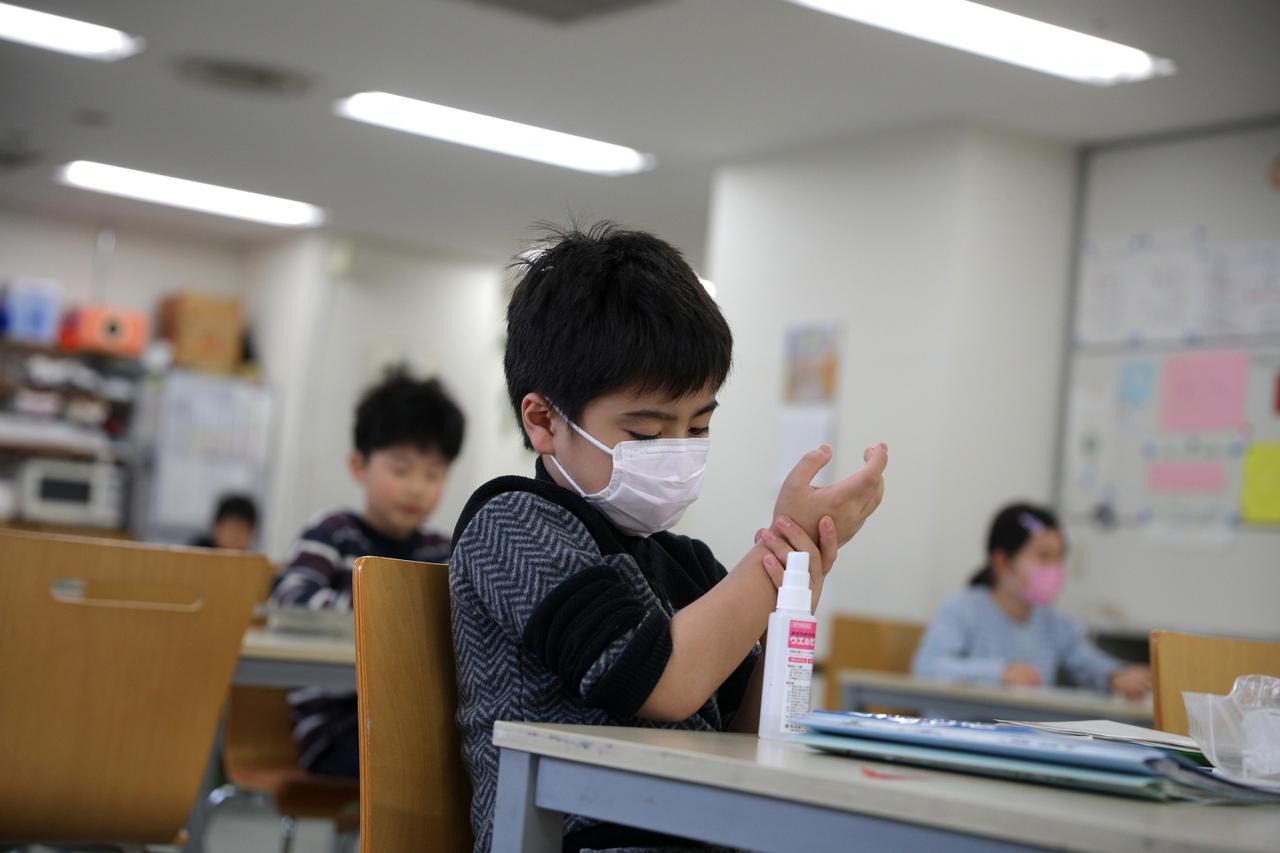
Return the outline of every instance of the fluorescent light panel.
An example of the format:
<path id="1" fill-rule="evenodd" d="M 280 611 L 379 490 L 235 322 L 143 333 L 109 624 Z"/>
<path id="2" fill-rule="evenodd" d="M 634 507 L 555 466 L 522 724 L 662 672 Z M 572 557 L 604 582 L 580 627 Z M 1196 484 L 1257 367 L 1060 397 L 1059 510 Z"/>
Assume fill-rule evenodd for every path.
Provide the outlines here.
<path id="1" fill-rule="evenodd" d="M 143 39 L 111 28 L 0 2 L 0 38 L 36 47 L 101 61 L 115 61 L 140 52 L 146 46 Z"/>
<path id="2" fill-rule="evenodd" d="M 145 201 L 284 227 L 303 228 L 319 225 L 324 221 L 324 211 L 311 204 L 100 163 L 80 160 L 66 164 L 59 171 L 57 180 L 70 186 Z"/>
<path id="3" fill-rule="evenodd" d="M 499 153 L 600 175 L 617 176 L 644 171 L 653 167 L 655 161 L 651 156 L 627 147 L 383 92 L 362 92 L 336 102 L 334 112 L 344 117 L 380 126 Z"/>
<path id="4" fill-rule="evenodd" d="M 1176 67 L 1171 60 L 1160 58 L 1133 47 L 964 0 L 788 0 L 794 4 L 935 43 L 1088 84 L 1104 86 L 1176 73 Z"/>

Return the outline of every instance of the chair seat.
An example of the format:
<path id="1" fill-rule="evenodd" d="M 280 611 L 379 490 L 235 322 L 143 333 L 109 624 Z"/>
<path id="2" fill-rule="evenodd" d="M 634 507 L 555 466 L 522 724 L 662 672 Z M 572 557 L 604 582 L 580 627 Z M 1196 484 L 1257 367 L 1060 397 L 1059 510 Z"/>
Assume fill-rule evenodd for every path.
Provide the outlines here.
<path id="1" fill-rule="evenodd" d="M 315 774 L 294 766 L 266 765 L 259 767 L 239 768 L 230 781 L 239 788 L 271 795 L 276 804 L 277 811 L 283 816 L 295 818 L 332 818 L 346 807 L 359 801 L 359 782 L 355 779 Z"/>

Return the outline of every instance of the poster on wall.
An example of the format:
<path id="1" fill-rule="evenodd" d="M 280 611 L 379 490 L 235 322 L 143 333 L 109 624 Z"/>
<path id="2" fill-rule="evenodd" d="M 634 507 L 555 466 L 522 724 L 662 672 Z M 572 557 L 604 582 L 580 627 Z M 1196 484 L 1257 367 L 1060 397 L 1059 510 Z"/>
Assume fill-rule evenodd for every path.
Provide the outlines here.
<path id="1" fill-rule="evenodd" d="M 841 330 L 837 324 L 800 325 L 787 330 L 784 340 L 784 380 L 783 401 L 778 418 L 778 443 L 776 461 L 776 483 L 780 485 L 804 453 L 824 444 L 835 445 L 838 422 L 836 400 Z M 829 483 L 835 466 L 829 463 L 813 481 L 816 486 Z"/>
<path id="2" fill-rule="evenodd" d="M 1093 243 L 1082 256 L 1063 459 L 1062 500 L 1067 517 L 1105 530 L 1131 526 L 1150 531 L 1207 534 L 1243 528 L 1280 529 L 1280 244 L 1216 245 L 1204 229 L 1186 229 Z"/>
<path id="3" fill-rule="evenodd" d="M 1162 229 L 1109 240 L 1088 240 L 1082 248 L 1073 337 L 1076 347 L 1120 344 L 1138 346 L 1155 343 L 1194 344 L 1212 338 L 1280 335 L 1280 242 L 1215 243 L 1206 228 Z"/>

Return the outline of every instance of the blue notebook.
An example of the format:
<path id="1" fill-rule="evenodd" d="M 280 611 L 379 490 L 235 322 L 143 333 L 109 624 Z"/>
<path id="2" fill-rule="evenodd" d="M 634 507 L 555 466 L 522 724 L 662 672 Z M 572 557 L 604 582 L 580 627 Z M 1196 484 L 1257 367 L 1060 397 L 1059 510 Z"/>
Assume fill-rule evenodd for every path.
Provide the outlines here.
<path id="1" fill-rule="evenodd" d="M 1066 765 L 1140 775 L 1158 775 L 1149 765 L 1153 760 L 1169 758 L 1171 754 L 1159 749 L 1115 742 L 1098 741 L 1053 734 L 1025 727 L 1006 724 L 982 724 L 933 719 L 843 712 L 817 711 L 795 720 L 815 732 L 839 736 L 854 737 Z"/>
<path id="2" fill-rule="evenodd" d="M 1008 724 L 977 724 L 952 721 L 854 713 L 819 711 L 796 719 L 811 731 L 789 739 L 822 751 L 865 758 L 1148 799 L 1246 803 L 1277 803 L 1280 796 L 1225 780 L 1175 751 L 1122 743 L 1075 738 Z"/>

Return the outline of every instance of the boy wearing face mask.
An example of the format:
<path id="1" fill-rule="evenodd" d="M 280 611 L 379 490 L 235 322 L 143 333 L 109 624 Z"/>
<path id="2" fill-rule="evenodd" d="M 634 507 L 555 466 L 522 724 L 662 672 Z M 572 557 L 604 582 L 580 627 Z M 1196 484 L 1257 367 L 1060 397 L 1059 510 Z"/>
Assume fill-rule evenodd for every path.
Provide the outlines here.
<path id="1" fill-rule="evenodd" d="M 864 469 L 826 488 L 808 485 L 830 458 L 830 448 L 816 449 L 801 460 L 779 494 L 772 523 L 744 544 L 745 556 L 728 572 L 700 541 L 667 532 L 699 494 L 717 391 L 730 371 L 732 338 L 724 317 L 679 252 L 651 235 L 605 225 L 556 235 L 524 269 L 509 306 L 505 369 L 510 399 L 528 447 L 538 453 L 534 478 L 503 477 L 484 485 L 473 495 L 457 523 L 449 572 L 464 754 L 473 783 L 472 819 L 476 851 L 489 851 L 499 758 L 491 740 L 495 720 L 662 727 L 704 731 L 756 731 L 762 672 L 760 647 L 788 551 L 809 551 L 815 604 L 838 547 L 852 537 L 881 500 L 887 452 L 883 445 L 867 450 Z M 564 850 L 698 846 L 676 839 L 569 815 Z"/>
<path id="2" fill-rule="evenodd" d="M 1061 670 L 1074 685 L 1117 693 L 1136 700 L 1151 690 L 1150 670 L 1144 666 L 1128 666 L 1090 644 L 1077 622 L 1052 606 L 1064 583 L 1065 543 L 1055 516 L 1049 510 L 1022 502 L 1003 508 L 993 520 L 987 544 L 988 563 L 972 577 L 969 588 L 945 603 L 926 633 L 913 660 L 912 674 L 925 678 L 1013 686 L 1051 685 Z"/>

